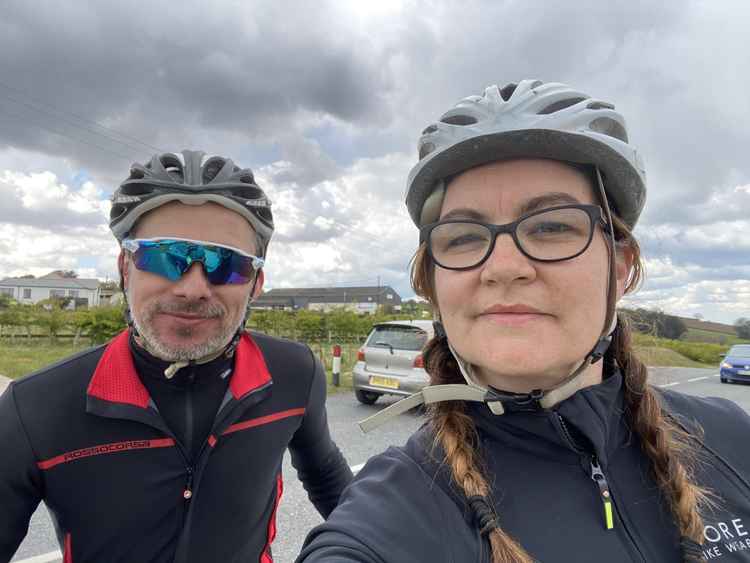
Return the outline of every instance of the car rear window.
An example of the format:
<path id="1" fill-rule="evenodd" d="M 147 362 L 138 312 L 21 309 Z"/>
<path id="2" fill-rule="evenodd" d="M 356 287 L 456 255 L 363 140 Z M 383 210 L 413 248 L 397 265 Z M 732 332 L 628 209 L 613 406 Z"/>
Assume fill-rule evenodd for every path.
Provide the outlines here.
<path id="1" fill-rule="evenodd" d="M 367 342 L 367 346 L 391 346 L 395 349 L 411 351 L 418 351 L 422 349 L 427 340 L 427 333 L 419 328 L 403 326 L 380 326 L 375 328 Z"/>
<path id="2" fill-rule="evenodd" d="M 733 346 L 727 355 L 729 356 L 745 358 L 750 358 L 750 345 L 742 345 L 740 346 Z"/>

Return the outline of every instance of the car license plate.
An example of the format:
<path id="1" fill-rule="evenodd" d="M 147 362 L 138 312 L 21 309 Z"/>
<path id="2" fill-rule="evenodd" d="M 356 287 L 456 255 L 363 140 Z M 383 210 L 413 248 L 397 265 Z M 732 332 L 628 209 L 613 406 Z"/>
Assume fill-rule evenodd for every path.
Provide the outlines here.
<path id="1" fill-rule="evenodd" d="M 750 376 L 750 371 L 746 370 L 738 370 L 737 374 L 738 373 L 740 375 Z"/>
<path id="2" fill-rule="evenodd" d="M 379 376 L 370 376 L 369 381 L 370 385 L 388 388 L 395 389 L 399 389 L 399 380 L 394 378 L 385 377 Z"/>

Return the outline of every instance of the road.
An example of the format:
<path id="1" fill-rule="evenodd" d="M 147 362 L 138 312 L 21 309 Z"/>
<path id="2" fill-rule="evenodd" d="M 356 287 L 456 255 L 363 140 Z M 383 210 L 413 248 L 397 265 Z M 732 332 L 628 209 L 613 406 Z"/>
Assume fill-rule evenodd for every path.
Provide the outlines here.
<path id="1" fill-rule="evenodd" d="M 354 423 L 394 401 L 381 399 L 375 406 L 359 405 L 350 393 L 343 392 L 329 397 L 327 405 L 330 426 L 334 438 L 352 466 L 357 469 L 371 456 L 382 451 L 392 444 L 400 445 L 420 426 L 422 420 L 418 415 L 407 414 L 364 436 Z M 278 534 L 274 546 L 275 560 L 282 563 L 292 562 L 298 553 L 307 531 L 322 520 L 310 504 L 286 456 L 284 463 L 285 489 L 278 515 Z M 651 380 L 656 385 L 700 396 L 714 396 L 727 398 L 736 402 L 750 414 L 750 385 L 734 385 L 720 384 L 716 370 L 680 368 L 650 368 Z M 13 559 L 14 563 L 35 563 L 60 562 L 51 522 L 45 508 L 41 506 L 33 517 L 29 533 Z"/>

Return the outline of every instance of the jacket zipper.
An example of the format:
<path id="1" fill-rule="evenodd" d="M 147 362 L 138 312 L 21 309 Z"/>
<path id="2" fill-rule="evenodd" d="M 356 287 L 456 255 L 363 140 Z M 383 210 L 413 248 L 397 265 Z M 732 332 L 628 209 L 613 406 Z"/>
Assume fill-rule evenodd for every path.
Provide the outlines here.
<path id="1" fill-rule="evenodd" d="M 190 539 L 189 521 L 191 514 L 191 500 L 196 492 L 194 487 L 195 469 L 202 470 L 208 461 L 201 462 L 204 456 L 210 455 L 206 453 L 206 442 L 204 442 L 201 447 L 192 466 L 187 454 L 182 447 L 178 448 L 181 452 L 185 461 L 187 475 L 185 488 L 183 492 L 183 497 L 185 500 L 185 513 L 181 531 L 177 541 L 177 547 L 173 563 L 181 563 L 187 560 L 187 549 Z M 250 396 L 262 391 L 272 384 L 269 383 L 258 388 L 254 389 L 240 400 L 233 408 L 240 408 Z M 228 414 L 222 415 L 220 412 L 218 418 L 224 419 Z"/>
<path id="2" fill-rule="evenodd" d="M 591 477 L 597 484 L 599 488 L 604 510 L 604 520 L 606 529 L 611 531 L 614 527 L 612 501 L 611 494 L 608 483 L 595 455 L 593 455 L 590 462 L 591 470 Z"/>
<path id="3" fill-rule="evenodd" d="M 578 444 L 571 435 L 564 419 L 559 413 L 555 411 L 556 418 L 559 423 L 561 431 L 571 447 L 575 451 L 588 459 L 590 467 L 589 477 L 597 484 L 599 491 L 599 495 L 603 503 L 604 521 L 605 528 L 608 530 L 614 529 L 614 514 L 617 513 L 623 529 L 633 549 L 640 558 L 641 561 L 646 561 L 632 534 L 618 510 L 613 499 L 613 494 L 609 484 L 596 456 L 582 448 Z"/>
<path id="4" fill-rule="evenodd" d="M 190 501 L 193 495 L 193 489 L 192 491 L 194 471 L 193 468 L 189 466 L 187 469 L 187 474 L 185 488 L 183 492 L 183 497 L 186 501 Z"/>
<path id="5" fill-rule="evenodd" d="M 590 467 L 590 478 L 597 484 L 603 505 L 604 515 L 604 522 L 606 530 L 611 530 L 614 528 L 613 507 L 613 501 L 609 485 L 603 472 L 596 456 L 592 454 L 589 461 Z M 555 413 L 558 419 L 562 431 L 570 446 L 579 454 L 586 455 L 585 450 L 579 447 L 577 442 L 573 438 L 564 419 L 559 413 Z"/>

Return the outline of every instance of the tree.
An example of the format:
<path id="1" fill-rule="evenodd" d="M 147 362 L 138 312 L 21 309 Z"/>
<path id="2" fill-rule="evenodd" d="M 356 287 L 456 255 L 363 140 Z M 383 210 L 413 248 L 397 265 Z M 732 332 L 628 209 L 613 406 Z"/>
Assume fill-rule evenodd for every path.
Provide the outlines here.
<path id="1" fill-rule="evenodd" d="M 70 314 L 65 309 L 71 298 L 50 298 L 39 302 L 35 305 L 36 313 L 35 324 L 46 329 L 49 336 L 50 342 L 54 342 L 62 329 L 70 324 L 72 320 Z"/>
<path id="2" fill-rule="evenodd" d="M 0 294 L 0 309 L 4 309 L 8 308 L 15 303 L 15 301 L 10 295 L 3 293 L 4 294 Z"/>
<path id="3" fill-rule="evenodd" d="M 12 344 L 15 340 L 16 332 L 16 327 L 23 325 L 24 321 L 22 314 L 22 309 L 20 305 L 16 304 L 9 304 L 4 307 L 0 307 L 0 330 L 4 327 L 9 327 L 9 335 Z"/>
<path id="4" fill-rule="evenodd" d="M 682 319 L 674 316 L 662 314 L 661 318 L 659 320 L 659 336 L 670 339 L 677 340 L 687 331 L 687 327 Z"/>
<path id="5" fill-rule="evenodd" d="M 77 278 L 79 274 L 73 270 L 56 270 L 44 277 L 68 278 Z"/>
<path id="6" fill-rule="evenodd" d="M 742 317 L 735 321 L 734 325 L 738 336 L 744 339 L 750 339 L 750 319 Z"/>
<path id="7" fill-rule="evenodd" d="M 640 308 L 635 310 L 621 310 L 628 318 L 634 329 L 642 333 L 658 337 L 677 340 L 687 331 L 687 327 L 682 319 L 665 313 L 659 310 L 652 310 Z"/>
<path id="8" fill-rule="evenodd" d="M 97 344 L 105 342 L 123 330 L 126 326 L 123 306 L 103 306 L 101 307 L 94 307 L 87 310 L 78 312 L 78 316 L 75 320 L 76 328 L 80 327 L 80 331 L 86 331 L 91 340 L 92 344 Z"/>

